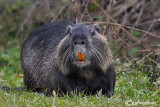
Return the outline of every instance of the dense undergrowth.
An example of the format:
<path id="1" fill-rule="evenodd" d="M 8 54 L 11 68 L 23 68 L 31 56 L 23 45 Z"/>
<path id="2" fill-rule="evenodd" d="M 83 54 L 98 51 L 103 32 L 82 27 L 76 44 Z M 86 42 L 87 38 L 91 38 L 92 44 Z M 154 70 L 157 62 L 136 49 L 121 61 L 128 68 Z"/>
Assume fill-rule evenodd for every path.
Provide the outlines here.
<path id="1" fill-rule="evenodd" d="M 108 40 L 114 57 L 116 68 L 116 78 L 115 95 L 109 99 L 108 97 L 99 95 L 88 96 L 82 95 L 78 96 L 74 95 L 70 97 L 66 95 L 63 97 L 49 97 L 36 93 L 17 90 L 18 91 L 12 90 L 8 91 L 0 89 L 0 107 L 6 107 L 13 106 L 11 107 L 28 106 L 60 106 L 64 107 L 69 106 L 91 107 L 96 106 L 104 107 L 109 106 L 149 106 L 160 106 L 160 31 L 160 18 L 159 0 L 86 0 L 13 0 L 0 0 L 0 87 L 4 86 L 12 88 L 20 87 L 24 87 L 23 78 L 23 72 L 21 68 L 20 55 L 21 47 L 23 42 L 30 32 L 41 25 L 52 21 L 61 20 L 67 20 L 80 23 L 95 23 L 99 24 L 103 34 Z"/>

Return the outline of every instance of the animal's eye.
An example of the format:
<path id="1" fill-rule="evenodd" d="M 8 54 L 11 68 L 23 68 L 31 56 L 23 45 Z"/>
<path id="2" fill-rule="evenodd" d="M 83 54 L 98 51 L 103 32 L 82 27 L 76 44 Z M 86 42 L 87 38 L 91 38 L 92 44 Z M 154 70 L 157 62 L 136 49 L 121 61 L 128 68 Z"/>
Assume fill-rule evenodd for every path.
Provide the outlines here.
<path id="1" fill-rule="evenodd" d="M 77 43 L 75 40 L 74 42 L 75 46 Z"/>
<path id="2" fill-rule="evenodd" d="M 93 31 L 91 31 L 91 35 L 94 36 L 95 36 L 95 32 Z"/>

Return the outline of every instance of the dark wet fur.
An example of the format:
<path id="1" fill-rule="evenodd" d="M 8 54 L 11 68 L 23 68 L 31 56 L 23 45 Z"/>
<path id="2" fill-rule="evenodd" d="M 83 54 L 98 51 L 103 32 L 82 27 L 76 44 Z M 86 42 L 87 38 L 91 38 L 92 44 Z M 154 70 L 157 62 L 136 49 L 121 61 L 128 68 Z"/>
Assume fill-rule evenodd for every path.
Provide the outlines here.
<path id="1" fill-rule="evenodd" d="M 73 37 L 67 36 L 69 35 L 67 30 L 69 25 L 73 27 L 78 26 L 70 22 L 64 21 L 56 21 L 58 22 L 49 23 L 40 27 L 31 33 L 24 43 L 23 46 L 21 55 L 22 67 L 24 71 L 24 82 L 28 90 L 31 90 L 35 92 L 44 93 L 48 95 L 52 94 L 52 91 L 61 92 L 65 94 L 68 92 L 73 92 L 77 89 L 77 92 L 83 92 L 86 94 L 94 94 L 102 89 L 102 94 L 105 94 L 109 96 L 114 94 L 115 76 L 114 66 L 112 56 L 111 58 L 111 53 L 108 46 L 104 42 L 103 38 L 97 36 L 93 37 L 89 37 L 90 40 L 91 38 L 92 44 L 89 42 L 86 43 L 85 48 L 87 51 L 86 55 L 91 62 L 90 64 L 81 68 L 72 63 L 75 62 L 74 57 L 72 53 L 73 51 L 70 44 Z M 90 35 L 90 31 L 92 27 L 85 25 L 80 25 L 74 32 L 74 29 L 71 33 L 79 34 L 79 35 L 83 34 Z M 88 40 L 88 37 L 84 39 Z"/>

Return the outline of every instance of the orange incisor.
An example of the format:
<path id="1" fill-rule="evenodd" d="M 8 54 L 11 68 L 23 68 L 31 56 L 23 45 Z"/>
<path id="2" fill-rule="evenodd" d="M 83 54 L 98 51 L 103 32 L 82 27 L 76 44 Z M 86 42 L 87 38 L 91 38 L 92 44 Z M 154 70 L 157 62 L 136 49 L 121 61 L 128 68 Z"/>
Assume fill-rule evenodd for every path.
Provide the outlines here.
<path id="1" fill-rule="evenodd" d="M 84 56 L 84 54 L 80 52 L 78 52 L 78 60 L 81 61 L 85 61 Z"/>

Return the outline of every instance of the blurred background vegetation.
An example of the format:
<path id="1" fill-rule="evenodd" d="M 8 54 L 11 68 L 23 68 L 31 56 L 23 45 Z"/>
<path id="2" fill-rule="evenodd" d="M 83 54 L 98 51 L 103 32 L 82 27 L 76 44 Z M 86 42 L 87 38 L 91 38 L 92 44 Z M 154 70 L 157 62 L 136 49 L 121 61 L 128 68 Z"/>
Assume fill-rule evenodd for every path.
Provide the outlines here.
<path id="1" fill-rule="evenodd" d="M 126 100 L 131 100 L 136 103 L 137 101 L 144 102 L 155 102 L 160 107 L 160 40 L 160 0 L 0 0 L 0 86 L 6 86 L 11 88 L 18 87 L 24 87 L 23 78 L 23 72 L 21 68 L 20 55 L 22 45 L 24 41 L 31 32 L 41 25 L 55 21 L 60 20 L 66 20 L 71 21 L 75 23 L 98 24 L 102 30 L 102 34 L 108 39 L 114 58 L 116 67 L 116 80 L 115 93 L 114 97 L 107 99 L 107 97 L 90 96 L 84 97 L 74 97 L 70 98 L 66 97 L 49 98 L 39 94 L 19 91 L 13 91 L 7 92 L 0 89 L 0 107 L 21 106 L 63 106 L 95 106 L 120 106 L 125 106 Z"/>
<path id="2" fill-rule="evenodd" d="M 102 33 L 108 40 L 113 53 L 117 70 L 117 74 L 120 74 L 124 72 L 132 72 L 133 69 L 143 72 L 147 73 L 147 74 L 151 81 L 155 85 L 159 84 L 160 78 L 160 14 L 160 0 L 0 0 L 0 78 L 1 82 L 5 80 L 12 81 L 13 79 L 16 81 L 10 83 L 5 85 L 14 85 L 21 86 L 23 79 L 18 79 L 22 77 L 22 71 L 20 65 L 20 53 L 23 42 L 30 33 L 39 26 L 43 24 L 59 20 L 66 20 L 78 23 L 94 24 L 95 23 L 99 25 L 102 30 Z"/>

